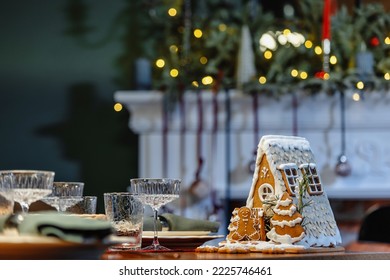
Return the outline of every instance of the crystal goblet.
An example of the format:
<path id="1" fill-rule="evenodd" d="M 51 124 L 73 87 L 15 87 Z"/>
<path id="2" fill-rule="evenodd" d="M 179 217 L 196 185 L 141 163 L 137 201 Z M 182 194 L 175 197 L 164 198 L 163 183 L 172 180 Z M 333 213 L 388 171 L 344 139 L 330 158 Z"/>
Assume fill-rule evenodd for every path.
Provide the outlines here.
<path id="1" fill-rule="evenodd" d="M 142 249 L 147 250 L 159 251 L 163 250 L 166 251 L 171 249 L 164 246 L 160 245 L 158 238 L 158 229 L 157 225 L 158 219 L 158 212 L 160 207 L 178 198 L 179 198 L 181 179 L 159 178 L 136 178 L 130 180 L 132 193 L 138 194 L 139 199 L 146 205 L 150 206 L 153 210 L 154 216 L 154 234 L 153 241 L 151 245 Z"/>
<path id="2" fill-rule="evenodd" d="M 0 172 L 0 215 L 11 214 L 13 213 L 14 203 L 12 184 L 12 175 L 5 173 Z"/>
<path id="3" fill-rule="evenodd" d="M 53 182 L 52 194 L 42 199 L 42 201 L 58 210 L 56 211 L 65 212 L 68 208 L 73 206 L 82 200 L 83 193 L 84 187 L 84 182 L 66 182 L 60 181 L 62 182 Z"/>
<path id="4" fill-rule="evenodd" d="M 55 173 L 52 171 L 30 170 L 5 170 L 0 172 L 2 174 L 7 174 L 13 179 L 11 184 L 13 192 L 14 201 L 19 203 L 22 209 L 22 213 L 26 213 L 29 211 L 29 207 L 31 203 L 39 200 L 49 195 L 52 191 L 52 187 Z"/>

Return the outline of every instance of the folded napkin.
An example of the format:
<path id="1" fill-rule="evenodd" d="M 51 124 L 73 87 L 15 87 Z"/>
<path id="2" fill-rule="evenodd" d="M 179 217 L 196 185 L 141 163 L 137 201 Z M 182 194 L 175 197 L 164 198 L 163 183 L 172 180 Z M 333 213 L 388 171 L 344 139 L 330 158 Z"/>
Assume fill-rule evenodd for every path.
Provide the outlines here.
<path id="1" fill-rule="evenodd" d="M 89 243 L 101 241 L 112 234 L 112 227 L 110 222 L 101 220 L 89 219 L 65 214 L 54 211 L 45 211 L 40 213 L 39 212 L 23 215 L 19 222 L 16 224 L 14 223 L 10 229 L 9 222 L 9 215 L 3 216 L 0 217 L 0 232 L 7 234 L 7 231 L 16 230 L 19 235 L 45 236 L 56 237 L 64 241 L 80 243 Z"/>
<path id="2" fill-rule="evenodd" d="M 167 213 L 163 214 L 159 215 L 160 223 L 158 223 L 158 230 L 162 231 L 163 223 L 167 226 L 170 231 L 204 231 L 217 232 L 221 223 L 205 220 L 193 219 L 173 214 Z M 146 217 L 144 220 L 144 224 L 143 231 L 153 231 L 153 217 Z"/>

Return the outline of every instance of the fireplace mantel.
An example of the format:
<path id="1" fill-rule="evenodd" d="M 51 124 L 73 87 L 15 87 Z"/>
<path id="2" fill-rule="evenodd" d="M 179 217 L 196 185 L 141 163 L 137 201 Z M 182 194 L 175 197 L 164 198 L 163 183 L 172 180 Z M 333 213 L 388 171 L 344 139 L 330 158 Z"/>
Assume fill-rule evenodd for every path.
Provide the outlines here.
<path id="1" fill-rule="evenodd" d="M 278 99 L 259 95 L 257 108 L 259 136 L 267 134 L 299 135 L 305 137 L 310 141 L 325 190 L 330 198 L 353 199 L 365 199 L 390 198 L 390 122 L 390 92 L 378 92 L 366 93 L 360 102 L 352 101 L 352 92 L 346 92 L 345 106 L 346 130 L 346 154 L 352 166 L 352 174 L 346 178 L 335 175 L 334 168 L 341 150 L 340 116 L 340 100 L 338 96 L 331 96 L 321 93 L 310 97 L 297 95 L 297 107 L 293 107 L 293 95 L 283 96 Z M 139 149 L 139 177 L 161 177 L 166 176 L 183 178 L 183 187 L 188 187 L 193 180 L 197 165 L 196 146 L 196 138 L 198 126 L 197 95 L 193 92 L 184 93 L 185 115 L 185 134 L 181 135 L 182 119 L 179 105 L 174 106 L 168 115 L 168 129 L 166 134 L 163 133 L 164 124 L 162 107 L 164 94 L 158 91 L 119 91 L 114 93 L 114 100 L 123 104 L 130 113 L 129 128 L 140 136 Z M 233 89 L 227 93 L 221 92 L 216 95 L 218 107 L 218 130 L 213 134 L 213 94 L 208 91 L 201 92 L 203 111 L 202 155 L 204 162 L 201 175 L 217 192 L 223 198 L 228 187 L 232 199 L 246 199 L 254 175 L 248 170 L 248 164 L 252 160 L 255 147 L 253 103 L 251 97 Z M 167 156 L 163 157 L 163 135 L 167 138 Z M 213 149 L 211 144 L 214 138 L 217 144 Z M 230 111 L 227 115 L 226 104 L 230 104 Z M 183 148 L 185 153 L 179 153 Z M 230 121 L 227 126 L 228 116 Z"/>

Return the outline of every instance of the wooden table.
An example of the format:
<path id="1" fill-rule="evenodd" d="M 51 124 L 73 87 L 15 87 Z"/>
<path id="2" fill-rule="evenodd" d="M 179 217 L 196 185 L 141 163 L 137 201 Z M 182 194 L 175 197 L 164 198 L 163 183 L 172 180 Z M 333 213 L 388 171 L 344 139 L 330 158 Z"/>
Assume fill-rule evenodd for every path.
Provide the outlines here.
<path id="1" fill-rule="evenodd" d="M 390 260 L 390 252 L 348 252 L 350 251 L 315 253 L 283 254 L 274 254 L 252 253 L 237 254 L 215 253 L 203 253 L 191 251 L 155 252 L 134 252 L 107 252 L 103 254 L 101 258 L 107 260 L 258 260 L 281 260 L 285 259 L 302 260 Z"/>

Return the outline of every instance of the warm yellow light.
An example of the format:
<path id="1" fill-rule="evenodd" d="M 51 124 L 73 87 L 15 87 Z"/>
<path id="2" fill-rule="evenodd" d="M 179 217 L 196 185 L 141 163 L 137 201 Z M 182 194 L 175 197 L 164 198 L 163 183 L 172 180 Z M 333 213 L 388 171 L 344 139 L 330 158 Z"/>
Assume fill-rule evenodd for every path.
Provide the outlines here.
<path id="1" fill-rule="evenodd" d="M 331 64 L 335 65 L 337 62 L 337 57 L 333 55 L 332 55 L 329 60 L 330 64 Z"/>
<path id="2" fill-rule="evenodd" d="M 159 68 L 163 68 L 165 65 L 165 61 L 162 59 L 157 59 L 155 64 L 157 64 L 155 65 Z"/>
<path id="3" fill-rule="evenodd" d="M 308 49 L 313 47 L 313 43 L 309 40 L 306 40 L 304 44 L 307 49 L 308 47 Z"/>
<path id="4" fill-rule="evenodd" d="M 218 31 L 224 32 L 228 29 L 227 28 L 226 24 L 219 24 L 218 29 L 220 30 Z"/>
<path id="5" fill-rule="evenodd" d="M 262 76 L 260 76 L 258 80 L 260 84 L 265 84 L 267 80 L 266 77 Z"/>
<path id="6" fill-rule="evenodd" d="M 120 103 L 115 103 L 114 105 L 114 109 L 116 112 L 120 112 L 123 108 L 122 104 Z"/>
<path id="7" fill-rule="evenodd" d="M 177 10 L 174 8 L 170 8 L 168 11 L 169 16 L 173 17 L 177 15 Z"/>
<path id="8" fill-rule="evenodd" d="M 174 78 L 178 76 L 179 75 L 179 71 L 176 69 L 171 69 L 170 72 L 170 76 Z"/>
<path id="9" fill-rule="evenodd" d="M 272 52 L 268 50 L 264 52 L 264 55 L 265 59 L 271 59 L 272 57 Z"/>
<path id="10" fill-rule="evenodd" d="M 289 36 L 287 35 L 291 34 L 291 30 L 287 29 L 284 29 L 283 32 L 284 37 L 285 36 Z"/>
<path id="11" fill-rule="evenodd" d="M 293 77 L 297 77 L 299 73 L 298 74 L 298 70 L 294 69 L 292 70 L 291 71 L 291 76 Z"/>
<path id="12" fill-rule="evenodd" d="M 213 78 L 210 76 L 206 76 L 202 78 L 202 84 L 207 85 L 209 85 L 213 83 Z"/>
<path id="13" fill-rule="evenodd" d="M 385 73 L 384 76 L 385 81 L 386 80 L 390 80 L 390 73 Z"/>
<path id="14" fill-rule="evenodd" d="M 197 81 L 193 81 L 192 84 L 194 87 L 199 87 L 199 83 Z"/>
<path id="15" fill-rule="evenodd" d="M 303 70 L 300 74 L 300 78 L 303 79 L 307 79 L 308 75 L 308 73 L 304 71 Z"/>
<path id="16" fill-rule="evenodd" d="M 356 84 L 356 88 L 360 89 L 360 90 L 364 88 L 364 83 L 361 81 L 360 81 Z"/>
<path id="17" fill-rule="evenodd" d="M 176 53 L 178 52 L 178 47 L 175 45 L 171 45 L 169 48 L 171 52 Z"/>
<path id="18" fill-rule="evenodd" d="M 360 94 L 356 93 L 355 92 L 352 96 L 352 99 L 355 101 L 360 101 Z"/>
<path id="19" fill-rule="evenodd" d="M 384 41 L 385 43 L 385 44 L 389 45 L 390 43 L 390 37 L 386 37 Z"/>
<path id="20" fill-rule="evenodd" d="M 321 55 L 322 53 L 322 48 L 320 46 L 316 46 L 314 49 L 314 51 L 317 55 Z"/>
<path id="21" fill-rule="evenodd" d="M 323 77 L 324 80 L 329 80 L 330 76 L 330 74 L 329 73 L 325 73 Z"/>
<path id="22" fill-rule="evenodd" d="M 199 57 L 201 58 L 199 59 L 201 64 L 207 64 L 208 60 L 206 57 L 202 56 L 203 57 Z"/>
<path id="23" fill-rule="evenodd" d="M 193 33 L 196 38 L 201 38 L 203 34 L 201 30 L 199 29 L 195 29 Z"/>

